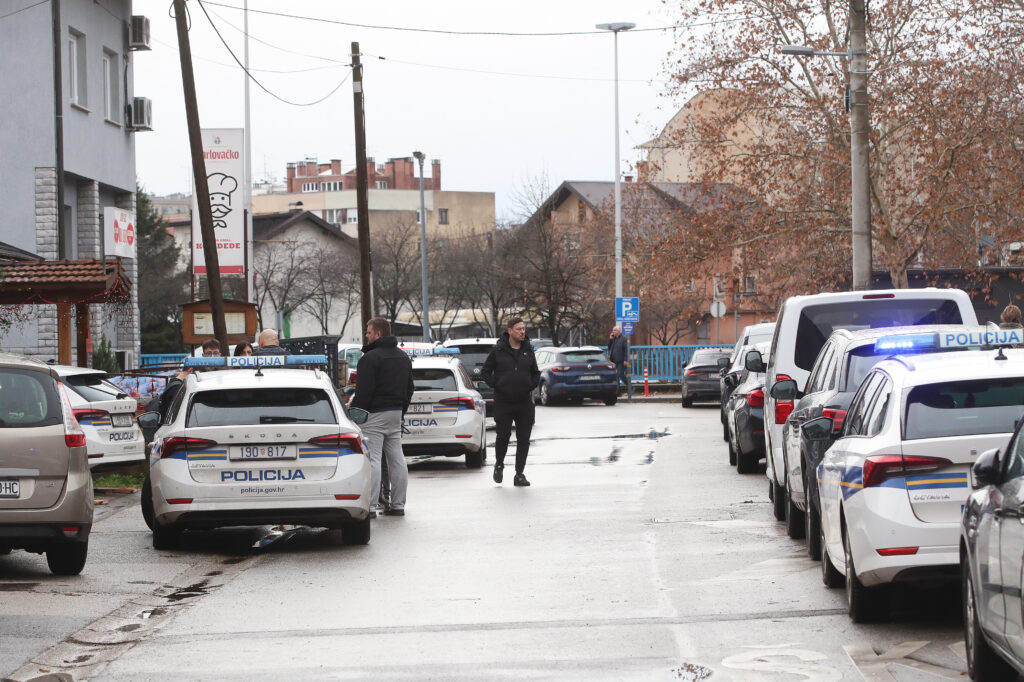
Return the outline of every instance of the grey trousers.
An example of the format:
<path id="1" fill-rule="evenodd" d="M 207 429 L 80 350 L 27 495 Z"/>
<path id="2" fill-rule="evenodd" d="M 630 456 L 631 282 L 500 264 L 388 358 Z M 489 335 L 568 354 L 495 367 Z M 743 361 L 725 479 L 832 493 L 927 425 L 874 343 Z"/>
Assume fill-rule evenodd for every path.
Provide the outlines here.
<path id="1" fill-rule="evenodd" d="M 381 484 L 381 457 L 386 458 L 391 487 L 391 509 L 404 509 L 408 483 L 408 470 L 401 444 L 402 414 L 400 410 L 371 413 L 361 428 L 370 449 L 372 477 L 371 484 L 371 507 L 376 507 L 379 503 Z"/>

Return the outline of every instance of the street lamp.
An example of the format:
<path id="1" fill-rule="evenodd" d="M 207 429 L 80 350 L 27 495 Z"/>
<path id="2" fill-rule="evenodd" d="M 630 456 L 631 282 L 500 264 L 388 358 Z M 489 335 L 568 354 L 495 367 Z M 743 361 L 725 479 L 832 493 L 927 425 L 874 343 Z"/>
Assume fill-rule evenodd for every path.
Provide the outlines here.
<path id="1" fill-rule="evenodd" d="M 614 195 L 615 211 L 615 289 L 617 298 L 622 297 L 623 293 L 622 272 L 621 200 L 620 172 L 619 129 L 618 61 L 618 33 L 635 28 L 636 24 L 627 22 L 596 24 L 597 29 L 612 31 L 614 35 L 614 99 L 615 151 Z"/>
<path id="2" fill-rule="evenodd" d="M 851 0 L 849 13 L 850 47 L 849 52 L 818 52 L 807 46 L 786 45 L 781 48 L 782 54 L 798 56 L 837 56 L 849 59 L 849 103 L 851 134 L 851 223 L 852 281 L 854 290 L 865 290 L 871 288 L 872 262 L 869 144 L 870 126 L 867 93 L 866 28 L 864 0 Z"/>
<path id="3" fill-rule="evenodd" d="M 421 242 L 420 246 L 421 256 L 422 300 L 421 314 L 423 342 L 429 343 L 431 334 L 430 328 L 427 269 L 424 186 L 424 153 L 420 151 L 414 151 L 413 156 L 418 160 L 420 173 L 419 183 L 420 195 L 420 214 Z"/>

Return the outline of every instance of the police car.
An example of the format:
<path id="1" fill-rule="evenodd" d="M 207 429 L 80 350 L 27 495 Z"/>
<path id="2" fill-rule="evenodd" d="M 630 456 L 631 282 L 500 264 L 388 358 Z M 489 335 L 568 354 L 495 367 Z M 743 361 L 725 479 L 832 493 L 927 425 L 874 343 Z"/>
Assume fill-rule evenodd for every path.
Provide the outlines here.
<path id="1" fill-rule="evenodd" d="M 412 354 L 412 371 L 414 386 L 414 395 L 403 422 L 402 444 L 405 456 L 434 455 L 452 457 L 465 456 L 467 467 L 480 468 L 486 460 L 485 400 L 475 388 L 471 378 L 458 358 L 457 349 L 434 348 L 429 354 Z"/>
<path id="2" fill-rule="evenodd" d="M 119 388 L 105 379 L 106 373 L 99 370 L 71 366 L 53 365 L 65 388 L 74 413 L 85 433 L 89 463 L 91 469 L 141 462 L 145 460 L 145 441 L 136 420 L 137 400 L 130 397 Z"/>
<path id="3" fill-rule="evenodd" d="M 151 518 L 154 549 L 174 549 L 183 531 L 231 526 L 289 524 L 341 529 L 346 544 L 366 544 L 370 538 L 370 460 L 360 429 L 349 419 L 326 371 L 326 356 L 308 356 L 269 356 L 187 359 L 185 365 L 199 370 L 189 375 L 171 405 L 164 423 L 155 432 L 150 454 L 150 473 L 143 490 L 143 513 Z M 149 412 L 140 417 L 140 423 L 159 422 L 159 413 Z"/>
<path id="4" fill-rule="evenodd" d="M 959 572 L 959 520 L 969 493 L 969 470 L 979 452 L 1005 445 L 1024 411 L 1024 350 L 1002 348 L 899 356 L 881 361 L 868 373 L 851 403 L 839 438 L 826 452 L 818 470 L 821 511 L 822 573 L 826 586 L 846 585 L 849 614 L 856 623 L 883 617 L 888 605 L 888 587 L 895 582 L 956 577 Z M 983 330 L 920 335 L 915 339 L 903 337 L 902 344 L 954 346 L 1020 342 L 1021 331 L 992 333 Z M 806 436 L 828 438 L 833 420 L 823 417 L 804 423 Z"/>

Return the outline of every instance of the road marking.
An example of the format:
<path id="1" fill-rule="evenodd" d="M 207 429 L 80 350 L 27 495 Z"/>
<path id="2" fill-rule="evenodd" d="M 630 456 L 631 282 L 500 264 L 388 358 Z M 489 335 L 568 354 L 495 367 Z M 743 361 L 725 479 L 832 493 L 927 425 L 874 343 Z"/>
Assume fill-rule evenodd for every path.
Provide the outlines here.
<path id="1" fill-rule="evenodd" d="M 928 645 L 930 641 L 912 641 L 899 644 L 878 655 L 870 644 L 864 643 L 844 645 L 844 649 L 866 682 L 897 682 L 897 678 L 889 670 L 890 666 L 899 665 L 930 673 L 946 679 L 963 679 L 965 670 L 949 668 L 909 658 L 909 656 Z M 955 644 L 949 647 L 956 653 Z"/>
<path id="2" fill-rule="evenodd" d="M 791 649 L 789 644 L 750 647 L 751 651 L 726 657 L 722 661 L 722 665 L 730 669 L 750 671 L 785 673 L 797 675 L 811 682 L 841 682 L 842 678 L 841 672 L 819 661 L 827 660 L 827 655 L 817 651 L 802 649 Z M 788 660 L 796 657 L 797 661 Z"/>

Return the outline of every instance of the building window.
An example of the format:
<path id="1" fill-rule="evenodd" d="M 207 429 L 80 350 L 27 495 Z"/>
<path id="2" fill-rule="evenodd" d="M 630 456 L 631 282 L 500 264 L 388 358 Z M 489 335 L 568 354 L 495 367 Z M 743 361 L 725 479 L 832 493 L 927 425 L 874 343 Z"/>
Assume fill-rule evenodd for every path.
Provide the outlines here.
<path id="1" fill-rule="evenodd" d="M 347 214 L 346 223 L 351 224 L 358 224 L 358 217 L 357 213 L 353 213 L 348 215 Z"/>
<path id="2" fill-rule="evenodd" d="M 302 183 L 302 193 L 318 192 L 319 183 L 313 182 Z"/>
<path id="3" fill-rule="evenodd" d="M 443 225 L 449 225 L 449 214 L 448 209 L 444 208 L 438 208 L 438 224 Z"/>
<path id="4" fill-rule="evenodd" d="M 713 295 L 716 300 L 724 295 L 724 279 L 722 275 L 715 275 L 713 278 Z"/>
<path id="5" fill-rule="evenodd" d="M 691 278 L 686 284 L 684 288 L 684 292 L 689 292 L 691 293 L 695 291 L 695 280 Z"/>
<path id="6" fill-rule="evenodd" d="M 379 189 L 387 189 L 388 187 L 388 183 L 386 180 L 382 181 L 383 180 L 380 180 L 376 181 L 376 188 Z"/>
<path id="7" fill-rule="evenodd" d="M 118 85 L 119 81 L 118 74 L 118 59 L 117 54 L 110 50 L 104 49 L 103 54 L 104 116 L 107 121 L 120 123 L 120 98 Z"/>
<path id="8" fill-rule="evenodd" d="M 578 200 L 577 211 L 577 219 L 578 223 L 582 223 L 585 221 L 586 215 L 585 203 L 581 200 Z"/>
<path id="9" fill-rule="evenodd" d="M 85 35 L 69 28 L 68 51 L 68 70 L 69 96 L 70 102 L 84 108 L 87 104 L 86 69 L 86 40 Z"/>
<path id="10" fill-rule="evenodd" d="M 757 277 L 756 275 L 745 275 L 743 279 L 743 293 L 748 294 L 755 294 L 757 291 L 756 281 Z"/>
<path id="11" fill-rule="evenodd" d="M 320 184 L 320 191 L 340 191 L 342 188 L 342 183 L 339 181 L 333 181 L 331 182 L 324 182 Z"/>

